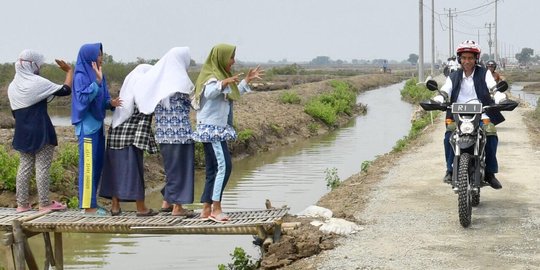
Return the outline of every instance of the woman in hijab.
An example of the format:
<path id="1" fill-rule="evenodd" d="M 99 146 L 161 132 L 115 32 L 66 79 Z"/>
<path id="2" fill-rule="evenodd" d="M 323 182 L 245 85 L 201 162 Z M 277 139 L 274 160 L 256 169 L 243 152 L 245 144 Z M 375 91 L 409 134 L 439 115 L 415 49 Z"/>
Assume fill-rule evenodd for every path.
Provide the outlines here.
<path id="1" fill-rule="evenodd" d="M 39 200 L 39 210 L 65 210 L 66 206 L 58 202 L 49 200 L 49 184 L 50 178 L 49 171 L 52 161 L 54 148 L 57 144 L 57 137 L 47 110 L 47 101 L 55 96 L 66 96 L 71 94 L 71 89 L 73 74 L 71 66 L 62 60 L 55 60 L 61 69 L 66 72 L 66 77 L 63 85 L 55 84 L 39 75 L 40 68 L 44 61 L 43 55 L 33 50 L 22 50 L 15 64 L 15 76 L 8 88 L 8 96 L 12 112 L 15 119 L 15 129 L 12 147 L 20 153 L 20 161 L 16 181 L 16 188 L 17 212 L 25 212 L 31 210 L 31 205 L 29 201 L 29 182 L 35 169 L 36 182 Z"/>
<path id="2" fill-rule="evenodd" d="M 232 101 L 239 99 L 240 95 L 251 91 L 249 84 L 253 79 L 262 77 L 264 71 L 258 67 L 250 70 L 241 82 L 238 77 L 243 74 L 232 75 L 231 67 L 235 62 L 235 46 L 226 44 L 219 44 L 213 47 L 201 70 L 197 80 L 194 102 L 199 109 L 197 113 L 197 124 L 194 139 L 203 143 L 205 155 L 206 169 L 206 180 L 204 190 L 201 197 L 203 208 L 200 218 L 208 218 L 217 222 L 226 222 L 230 219 L 222 210 L 221 205 L 222 195 L 229 178 L 232 168 L 230 155 L 227 145 L 227 140 L 236 140 L 236 133 L 232 125 Z"/>
<path id="3" fill-rule="evenodd" d="M 146 207 L 145 202 L 144 168 L 143 161 L 143 151 L 152 154 L 157 153 L 158 150 L 151 127 L 152 115 L 140 113 L 134 103 L 134 89 L 138 80 L 153 66 L 146 64 L 141 64 L 128 74 L 125 79 L 120 91 L 120 98 L 122 101 L 122 107 L 116 108 L 113 117 L 112 125 L 109 129 L 105 154 L 104 168 L 99 193 L 101 197 L 112 199 L 111 213 L 112 217 L 121 214 L 120 201 L 135 201 L 137 210 L 136 216 L 152 216 L 157 214 L 158 212 Z"/>
<path id="4" fill-rule="evenodd" d="M 84 209 L 84 213 L 102 215 L 107 215 L 107 211 L 97 205 L 96 192 L 100 179 L 103 165 L 105 140 L 103 128 L 103 122 L 106 113 L 106 109 L 114 110 L 114 108 L 120 106 L 121 102 L 119 98 L 111 99 L 108 90 L 106 80 L 102 72 L 102 61 L 103 51 L 101 42 L 93 44 L 85 44 L 80 48 L 76 63 L 73 86 L 72 107 L 72 124 L 75 125 L 75 132 L 78 137 L 79 151 L 79 207 Z"/>
<path id="5" fill-rule="evenodd" d="M 189 47 L 176 47 L 169 50 L 137 83 L 135 94 L 135 101 L 140 111 L 147 114 L 155 113 L 156 121 L 156 137 L 163 160 L 166 178 L 166 183 L 161 191 L 163 196 L 161 212 L 170 212 L 174 216 L 194 217 L 194 211 L 183 208 L 183 204 L 192 204 L 194 199 L 194 142 L 192 138 L 192 132 L 190 118 L 190 95 L 195 87 L 186 73 L 191 60 Z"/>

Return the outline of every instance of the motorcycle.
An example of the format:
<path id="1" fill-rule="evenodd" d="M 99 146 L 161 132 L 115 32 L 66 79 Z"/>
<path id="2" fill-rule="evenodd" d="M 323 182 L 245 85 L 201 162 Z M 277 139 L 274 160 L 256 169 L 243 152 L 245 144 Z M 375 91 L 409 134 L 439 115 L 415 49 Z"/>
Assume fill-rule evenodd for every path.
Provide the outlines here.
<path id="1" fill-rule="evenodd" d="M 470 100 L 465 103 L 450 103 L 448 95 L 444 92 L 439 90 L 436 80 L 428 80 L 425 85 L 429 90 L 438 92 L 445 99 L 442 103 L 432 100 L 420 103 L 420 106 L 427 111 L 439 110 L 443 111 L 450 110 L 456 125 L 456 129 L 452 133 L 450 137 L 450 143 L 454 151 L 452 181 L 451 185 L 454 192 L 458 194 L 458 206 L 459 220 L 461 225 L 466 228 L 471 224 L 472 216 L 472 207 L 477 206 L 480 202 L 480 188 L 488 184 L 484 181 L 485 171 L 485 161 L 486 131 L 482 128 L 481 123 L 482 114 L 490 110 L 507 111 L 513 111 L 519 103 L 508 99 L 503 99 L 500 103 L 485 106 L 477 99 Z M 492 99 L 496 92 L 502 93 L 508 89 L 508 84 L 504 81 L 500 81 L 490 92 Z"/>

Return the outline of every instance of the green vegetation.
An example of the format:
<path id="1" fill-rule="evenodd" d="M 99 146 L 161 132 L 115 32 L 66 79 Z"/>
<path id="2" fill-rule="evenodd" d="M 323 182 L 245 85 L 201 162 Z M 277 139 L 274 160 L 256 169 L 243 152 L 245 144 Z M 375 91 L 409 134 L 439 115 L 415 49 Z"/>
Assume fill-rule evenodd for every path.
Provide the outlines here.
<path id="1" fill-rule="evenodd" d="M 229 254 L 232 258 L 233 262 L 226 265 L 222 264 L 219 264 L 218 267 L 219 270 L 254 270 L 259 268 L 260 266 L 260 261 L 253 261 L 251 256 L 246 254 L 246 252 L 240 247 L 236 247 L 234 250 L 233 254 Z"/>
<path id="2" fill-rule="evenodd" d="M 277 135 L 281 135 L 284 131 L 284 128 L 281 127 L 275 124 L 270 124 L 270 128 L 272 129 L 273 133 Z"/>
<path id="3" fill-rule="evenodd" d="M 326 124 L 330 126 L 334 125 L 339 114 L 344 113 L 348 115 L 352 115 L 352 110 L 356 104 L 356 93 L 352 90 L 352 86 L 346 82 L 342 81 L 334 80 L 329 83 L 333 88 L 333 92 L 326 94 L 322 94 L 311 100 L 305 105 L 304 111 L 313 117 L 322 121 Z"/>
<path id="4" fill-rule="evenodd" d="M 286 91 L 280 95 L 280 101 L 285 104 L 300 104 L 301 100 L 297 93 L 295 92 L 290 91 Z"/>
<path id="5" fill-rule="evenodd" d="M 308 129 L 311 134 L 317 134 L 318 131 L 320 127 L 320 125 L 316 123 L 311 123 L 308 125 Z"/>
<path id="6" fill-rule="evenodd" d="M 371 165 L 371 161 L 363 161 L 361 165 L 361 172 L 367 173 L 365 172 L 367 172 L 370 165 Z"/>
<path id="7" fill-rule="evenodd" d="M 401 92 L 402 99 L 406 101 L 411 103 L 418 104 L 419 102 L 427 100 L 431 98 L 435 95 L 435 92 L 429 91 L 423 84 L 421 85 L 417 85 L 417 80 L 416 78 L 412 78 L 408 80 L 407 81 L 404 87 Z"/>
<path id="8" fill-rule="evenodd" d="M 326 186 L 332 190 L 333 190 L 341 185 L 341 181 L 337 173 L 337 168 L 333 167 L 335 168 L 327 169 L 329 168 L 325 169 L 325 174 L 326 174 L 325 178 L 326 182 Z"/>
<path id="9" fill-rule="evenodd" d="M 248 140 L 254 136 L 254 131 L 250 129 L 246 129 L 241 131 L 238 133 L 238 140 L 243 143 L 247 142 Z"/>
<path id="10" fill-rule="evenodd" d="M 408 144 L 410 142 L 415 139 L 420 135 L 422 130 L 430 124 L 431 124 L 431 116 L 428 112 L 421 117 L 420 118 L 413 121 L 411 128 L 408 135 L 397 141 L 395 146 L 393 147 L 393 151 L 395 152 L 399 152 L 405 149 L 405 148 Z M 435 118 L 441 113 L 437 111 L 438 112 L 433 112 L 433 118 Z"/>
<path id="11" fill-rule="evenodd" d="M 4 146 L 0 145 L 0 190 L 4 190 L 15 191 L 16 187 L 16 178 L 19 161 L 19 157 L 17 153 L 17 155 L 10 156 L 6 150 Z"/>
<path id="12" fill-rule="evenodd" d="M 295 63 L 294 64 L 288 65 L 281 67 L 274 67 L 270 69 L 270 70 L 266 72 L 266 75 L 270 74 L 271 75 L 294 75 L 301 74 L 305 73 L 305 70 L 299 65 Z"/>

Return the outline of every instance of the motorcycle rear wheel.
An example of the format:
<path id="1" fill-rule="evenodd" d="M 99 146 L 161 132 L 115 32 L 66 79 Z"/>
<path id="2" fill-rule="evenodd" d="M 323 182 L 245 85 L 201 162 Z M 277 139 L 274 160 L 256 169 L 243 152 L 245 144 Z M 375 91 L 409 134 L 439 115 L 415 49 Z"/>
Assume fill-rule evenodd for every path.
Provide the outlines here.
<path id="1" fill-rule="evenodd" d="M 458 205 L 459 219 L 460 223 L 464 228 L 468 227 L 471 223 L 472 209 L 472 192 L 469 180 L 470 178 L 469 171 L 473 161 L 471 155 L 467 153 L 463 153 L 459 159 L 459 163 L 457 179 L 458 197 Z"/>

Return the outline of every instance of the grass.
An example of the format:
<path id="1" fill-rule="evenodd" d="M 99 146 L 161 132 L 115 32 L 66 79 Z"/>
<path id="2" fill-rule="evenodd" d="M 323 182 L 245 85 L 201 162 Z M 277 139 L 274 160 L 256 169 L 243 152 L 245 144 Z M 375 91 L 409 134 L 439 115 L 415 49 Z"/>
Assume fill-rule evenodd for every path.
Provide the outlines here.
<path id="1" fill-rule="evenodd" d="M 410 103 L 417 104 L 423 101 L 427 100 L 431 98 L 435 95 L 435 92 L 433 92 L 427 89 L 424 84 L 420 85 L 417 85 L 417 80 L 416 78 L 412 78 L 408 80 L 407 81 L 404 87 L 401 92 L 402 99 Z"/>
<path id="2" fill-rule="evenodd" d="M 15 191 L 16 187 L 16 179 L 17 171 L 19 163 L 19 154 L 14 155 L 10 155 L 7 151 L 4 146 L 0 145 L 0 189 L 12 191 Z"/>
<path id="3" fill-rule="evenodd" d="M 254 136 L 254 131 L 250 129 L 246 129 L 239 132 L 237 137 L 240 142 L 245 143 L 251 138 Z"/>
<path id="4" fill-rule="evenodd" d="M 333 89 L 332 92 L 319 95 L 308 102 L 305 106 L 304 111 L 314 118 L 320 120 L 324 123 L 329 126 L 335 125 L 338 115 L 344 113 L 351 116 L 353 108 L 356 104 L 356 94 L 349 83 L 337 80 L 330 81 L 330 85 Z"/>
<path id="5" fill-rule="evenodd" d="M 297 93 L 296 92 L 288 91 L 280 95 L 280 101 L 285 104 L 300 104 L 301 100 Z"/>
<path id="6" fill-rule="evenodd" d="M 327 169 L 329 168 L 325 169 L 325 175 L 326 173 L 325 179 L 327 188 L 333 190 L 341 185 L 341 181 L 338 175 L 337 168 L 333 167 L 335 168 Z"/>

